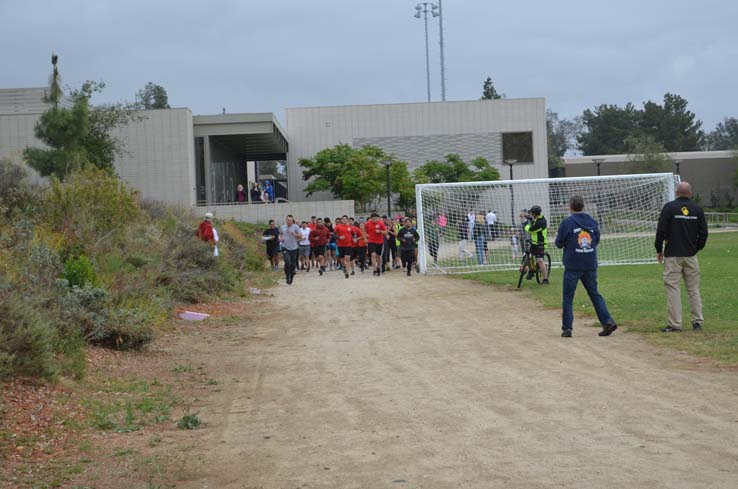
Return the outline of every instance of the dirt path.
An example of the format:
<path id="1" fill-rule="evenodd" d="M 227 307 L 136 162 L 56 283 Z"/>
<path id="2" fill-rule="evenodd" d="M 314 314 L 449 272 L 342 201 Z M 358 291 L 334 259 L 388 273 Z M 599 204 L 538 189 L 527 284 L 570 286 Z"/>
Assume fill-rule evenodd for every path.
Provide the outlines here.
<path id="1" fill-rule="evenodd" d="M 222 391 L 204 400 L 198 411 L 210 425 L 197 433 L 202 472 L 177 487 L 194 488 L 551 488 L 738 488 L 738 373 L 712 370 L 681 354 L 660 351 L 621 331 L 602 339 L 583 321 L 576 322 L 574 339 L 560 339 L 558 311 L 541 311 L 518 295 L 467 282 L 440 277 L 360 276 L 346 280 L 335 272 L 322 277 L 300 275 L 291 287 L 282 283 L 274 289 L 275 297 L 261 299 L 259 317 L 215 337 L 191 355 L 224 383 Z"/>

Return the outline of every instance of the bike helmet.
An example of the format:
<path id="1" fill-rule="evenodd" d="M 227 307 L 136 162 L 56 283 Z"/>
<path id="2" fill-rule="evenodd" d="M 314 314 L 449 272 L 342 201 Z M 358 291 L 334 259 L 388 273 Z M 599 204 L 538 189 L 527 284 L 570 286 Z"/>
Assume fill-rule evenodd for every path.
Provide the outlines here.
<path id="1" fill-rule="evenodd" d="M 530 208 L 530 213 L 534 215 L 540 215 L 542 212 L 541 206 L 535 205 Z"/>

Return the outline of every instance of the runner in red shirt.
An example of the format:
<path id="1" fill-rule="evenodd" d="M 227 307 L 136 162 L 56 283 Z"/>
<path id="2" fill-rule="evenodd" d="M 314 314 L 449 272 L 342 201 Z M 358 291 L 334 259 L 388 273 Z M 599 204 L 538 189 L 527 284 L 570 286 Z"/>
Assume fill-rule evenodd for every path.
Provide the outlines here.
<path id="1" fill-rule="evenodd" d="M 311 230 L 309 238 L 311 246 L 311 254 L 317 261 L 319 268 L 319 274 L 322 276 L 325 271 L 325 260 L 326 246 L 330 239 L 330 231 L 324 224 L 322 219 L 317 219 L 315 228 Z"/>
<path id="2" fill-rule="evenodd" d="M 374 276 L 381 276 L 382 256 L 382 252 L 387 230 L 383 222 L 379 219 L 379 215 L 376 213 L 372 213 L 370 220 L 366 225 L 367 238 L 368 242 L 368 252 L 370 253 L 372 265 L 374 269 Z"/>
<path id="3" fill-rule="evenodd" d="M 367 245 L 367 238 L 365 229 L 365 225 L 362 221 L 358 227 L 358 231 L 355 245 L 354 250 L 356 252 L 355 259 L 358 263 L 361 271 L 363 273 L 366 267 Z"/>
<path id="4" fill-rule="evenodd" d="M 343 266 L 345 278 L 349 278 L 349 268 L 353 273 L 353 263 L 352 258 L 354 234 L 354 227 L 349 224 L 348 217 L 344 216 L 339 224 L 334 227 L 334 232 L 337 238 L 338 249 L 340 260 Z"/>

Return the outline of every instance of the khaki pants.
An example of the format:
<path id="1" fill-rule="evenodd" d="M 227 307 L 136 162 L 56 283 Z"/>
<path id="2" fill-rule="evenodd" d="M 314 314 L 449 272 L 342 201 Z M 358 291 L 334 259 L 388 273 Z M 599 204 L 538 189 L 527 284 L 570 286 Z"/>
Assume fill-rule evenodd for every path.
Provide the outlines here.
<path id="1" fill-rule="evenodd" d="M 681 279 L 683 276 L 689 300 L 692 324 L 697 323 L 702 325 L 704 321 L 702 314 L 702 307 L 699 289 L 700 281 L 700 272 L 697 256 L 690 257 L 665 257 L 663 277 L 666 292 L 667 306 L 667 325 L 677 329 L 682 329 L 682 311 L 680 285 Z"/>

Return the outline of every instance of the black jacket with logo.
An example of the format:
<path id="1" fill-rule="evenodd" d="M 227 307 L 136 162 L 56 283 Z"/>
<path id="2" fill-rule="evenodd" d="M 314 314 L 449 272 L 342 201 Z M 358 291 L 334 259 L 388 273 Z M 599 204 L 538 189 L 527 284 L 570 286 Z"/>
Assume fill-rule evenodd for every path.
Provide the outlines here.
<path id="1" fill-rule="evenodd" d="M 662 210 L 658 223 L 656 235 L 655 246 L 658 253 L 663 252 L 665 257 L 686 257 L 693 256 L 705 246 L 708 235 L 708 229 L 703 210 L 688 198 L 680 197 L 666 204 Z"/>

